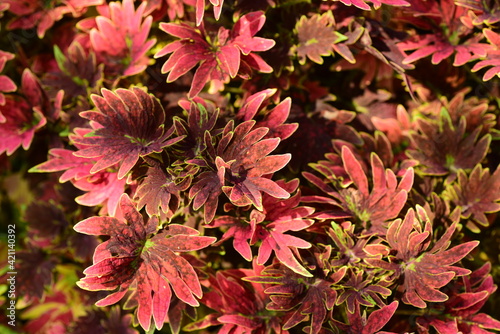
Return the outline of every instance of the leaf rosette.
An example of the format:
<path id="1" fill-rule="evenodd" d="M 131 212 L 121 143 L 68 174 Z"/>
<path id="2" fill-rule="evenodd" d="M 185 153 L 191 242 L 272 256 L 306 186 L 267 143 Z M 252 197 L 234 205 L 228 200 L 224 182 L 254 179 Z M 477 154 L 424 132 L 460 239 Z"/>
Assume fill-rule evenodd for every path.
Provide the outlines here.
<path id="1" fill-rule="evenodd" d="M 130 298 L 135 300 L 132 304 L 137 305 L 137 316 L 140 324 L 146 331 L 150 329 L 152 315 L 157 329 L 161 329 L 166 318 L 173 290 L 178 299 L 192 306 L 198 306 L 199 302 L 195 297 L 202 298 L 202 291 L 198 276 L 189 262 L 178 253 L 203 249 L 215 241 L 214 237 L 199 236 L 199 232 L 187 226 L 172 224 L 157 234 L 159 221 L 156 215 L 146 222 L 125 193 L 120 200 L 120 206 L 123 219 L 112 217 L 92 217 L 75 224 L 74 229 L 78 232 L 91 235 L 106 235 L 111 237 L 97 247 L 94 254 L 93 265 L 84 270 L 85 277 L 77 283 L 80 288 L 92 291 L 107 290 L 113 292 L 96 303 L 97 306 L 105 306 L 113 304 L 122 299 L 129 290 L 135 291 Z"/>
<path id="2" fill-rule="evenodd" d="M 89 146 L 74 153 L 77 157 L 92 158 L 98 160 L 91 170 L 92 174 L 118 163 L 119 163 L 118 179 L 122 179 L 135 165 L 139 158 L 155 152 L 160 152 L 166 147 L 174 144 L 182 139 L 182 137 L 169 138 L 174 132 L 174 126 L 165 131 L 165 112 L 158 100 L 138 87 L 130 89 L 117 89 L 114 93 L 106 89 L 102 89 L 102 96 L 92 95 L 91 98 L 99 111 L 88 111 L 80 113 L 81 116 L 90 120 L 93 131 L 85 136 L 75 139 L 75 143 Z"/>

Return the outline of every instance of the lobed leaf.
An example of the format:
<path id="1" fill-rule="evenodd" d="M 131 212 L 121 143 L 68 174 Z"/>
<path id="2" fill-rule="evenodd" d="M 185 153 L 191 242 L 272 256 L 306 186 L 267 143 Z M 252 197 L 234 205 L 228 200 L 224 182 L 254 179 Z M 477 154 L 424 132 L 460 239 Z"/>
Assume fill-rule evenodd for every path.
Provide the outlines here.
<path id="1" fill-rule="evenodd" d="M 145 223 L 142 216 L 137 210 L 127 194 L 121 196 L 120 204 L 122 219 L 110 217 L 91 217 L 75 225 L 74 229 L 78 232 L 97 235 L 110 235 L 109 239 L 96 249 L 94 260 L 94 264 L 84 271 L 85 276 L 77 283 L 81 288 L 92 291 L 105 290 L 114 290 L 111 294 L 97 302 L 96 305 L 103 306 L 115 303 L 122 299 L 129 290 L 134 287 L 134 293 L 129 296 L 129 302 L 137 306 L 136 312 L 139 323 L 147 332 L 150 328 L 152 316 L 157 329 L 161 329 L 166 319 L 172 295 L 171 288 L 180 300 L 192 306 L 200 305 L 195 297 L 201 298 L 202 292 L 198 277 L 190 263 L 175 252 L 188 252 L 205 248 L 214 242 L 215 238 L 211 237 L 199 236 L 199 232 L 189 227 L 175 224 L 169 225 L 167 229 L 153 236 L 158 228 L 158 220 L 155 216 Z"/>

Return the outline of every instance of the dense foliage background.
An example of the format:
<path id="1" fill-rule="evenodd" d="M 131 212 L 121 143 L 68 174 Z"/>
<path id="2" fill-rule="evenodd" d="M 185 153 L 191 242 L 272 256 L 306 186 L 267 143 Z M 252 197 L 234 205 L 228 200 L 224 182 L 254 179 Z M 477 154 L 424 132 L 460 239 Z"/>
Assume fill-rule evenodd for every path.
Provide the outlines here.
<path id="1" fill-rule="evenodd" d="M 496 0 L 156 0 L 107 2 L 103 0 L 4 0 L 0 2 L 0 270 L 0 333 L 303 333 L 494 333 L 500 331 L 500 300 L 495 293 L 500 277 L 500 119 L 500 1 Z"/>

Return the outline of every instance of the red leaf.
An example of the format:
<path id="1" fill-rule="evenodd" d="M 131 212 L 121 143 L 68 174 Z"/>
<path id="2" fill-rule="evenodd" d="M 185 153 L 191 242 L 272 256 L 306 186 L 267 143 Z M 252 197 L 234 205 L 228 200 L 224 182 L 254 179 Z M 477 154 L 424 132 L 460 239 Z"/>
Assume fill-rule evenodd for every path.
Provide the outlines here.
<path id="1" fill-rule="evenodd" d="M 317 263 L 323 270 L 318 272 L 314 277 L 306 278 L 283 267 L 276 269 L 269 267 L 265 269 L 260 276 L 252 277 L 246 277 L 245 281 L 273 285 L 265 290 L 266 294 L 270 295 L 271 302 L 267 305 L 267 309 L 274 311 L 287 311 L 285 317 L 287 320 L 283 326 L 284 331 L 292 328 L 304 321 L 310 316 L 311 324 L 308 333 L 320 333 L 320 331 L 329 311 L 333 309 L 337 296 L 337 291 L 334 287 L 345 275 L 347 267 L 343 267 L 339 269 L 335 269 L 335 273 L 331 273 L 328 267 L 324 268 L 325 263 Z"/>
<path id="2" fill-rule="evenodd" d="M 336 207 L 332 212 L 328 210 L 325 214 L 333 217 L 337 215 L 344 217 L 350 215 L 366 223 L 370 222 L 366 227 L 379 234 L 385 234 L 388 220 L 397 217 L 406 202 L 409 191 L 413 183 L 413 168 L 407 168 L 399 184 L 393 170 L 385 169 L 380 159 L 374 152 L 371 156 L 371 170 L 373 185 L 371 191 L 369 187 L 368 178 L 363 169 L 362 165 L 347 146 L 342 146 L 342 157 L 343 169 L 339 167 L 337 161 L 321 161 L 313 166 L 318 171 L 324 175 L 325 181 L 309 173 L 304 173 L 305 177 L 312 183 L 326 193 L 330 197 L 306 197 L 305 201 L 327 203 Z M 331 181 L 335 187 L 330 186 Z M 322 215 L 319 211 L 316 215 Z"/>
<path id="3" fill-rule="evenodd" d="M 218 204 L 218 198 L 222 191 L 224 177 L 225 171 L 223 167 L 219 167 L 217 172 L 213 172 L 207 171 L 202 173 L 196 178 L 195 183 L 191 188 L 189 192 L 189 198 L 194 198 L 193 205 L 193 209 L 197 210 L 204 205 L 204 214 L 205 222 L 207 223 L 213 220 Z"/>
<path id="4" fill-rule="evenodd" d="M 91 45 L 97 57 L 97 61 L 105 63 L 106 71 L 119 76 L 130 76 L 144 71 L 149 63 L 149 59 L 146 54 L 152 47 L 156 43 L 156 39 L 147 40 L 152 22 L 152 17 L 149 16 L 144 19 L 144 12 L 146 8 L 146 3 L 141 4 L 135 11 L 133 0 L 124 0 L 123 3 L 117 2 L 113 2 L 106 6 L 98 7 L 99 15 L 93 21 L 92 28 L 89 32 Z"/>
<path id="5" fill-rule="evenodd" d="M 428 119 L 422 118 L 417 121 L 419 129 L 419 133 L 413 133 L 411 137 L 414 143 L 414 149 L 407 150 L 407 155 L 418 161 L 423 167 L 423 172 L 427 174 L 436 175 L 442 175 L 451 174 L 449 179 L 453 180 L 456 174 L 459 169 L 472 169 L 482 160 L 488 149 L 492 136 L 488 134 L 479 139 L 481 128 L 476 128 L 470 133 L 466 135 L 466 129 L 465 118 L 460 118 L 457 126 L 453 125 L 448 111 L 441 112 L 437 122 Z"/>
<path id="6" fill-rule="evenodd" d="M 146 331 L 150 328 L 152 315 L 157 329 L 161 329 L 165 320 L 170 302 L 172 288 L 177 297 L 186 303 L 195 306 L 199 304 L 194 297 L 201 298 L 202 292 L 198 277 L 190 263 L 175 252 L 185 252 L 199 250 L 208 246 L 214 242 L 216 238 L 199 236 L 197 231 L 189 227 L 178 225 L 170 225 L 164 230 L 153 236 L 158 227 L 158 220 L 155 216 L 145 224 L 142 217 L 125 193 L 119 202 L 124 219 L 109 217 L 91 217 L 75 225 L 74 229 L 78 232 L 95 235 L 106 235 L 110 236 L 109 240 L 102 244 L 106 248 L 98 250 L 101 255 L 107 252 L 109 257 L 101 257 L 96 248 L 96 255 L 94 259 L 94 265 L 83 271 L 86 276 L 77 283 L 82 288 L 88 290 L 115 290 L 112 294 L 99 301 L 96 305 L 108 305 L 119 301 L 132 285 L 136 284 L 135 293 L 129 298 L 135 301 L 137 308 L 137 316 L 141 325 Z"/>
<path id="7" fill-rule="evenodd" d="M 387 233 L 387 240 L 392 249 L 397 251 L 396 258 L 400 260 L 401 264 L 396 265 L 404 280 L 403 285 L 404 289 L 403 302 L 422 308 L 427 307 L 425 301 L 436 302 L 446 301 L 449 296 L 437 290 L 447 284 L 456 276 L 461 276 L 471 272 L 466 269 L 451 265 L 459 261 L 478 245 L 478 241 L 468 242 L 446 250 L 449 245 L 449 240 L 456 228 L 459 216 L 455 215 L 457 219 L 447 231 L 435 245 L 432 249 L 428 250 L 429 244 L 428 237 L 431 232 L 430 222 L 424 210 L 419 208 L 419 217 L 425 221 L 424 232 L 412 208 L 408 211 L 403 222 L 399 219 L 392 222 Z M 366 262 L 372 262 L 368 258 Z"/>
<path id="8" fill-rule="evenodd" d="M 3 93 L 14 92 L 17 88 L 16 84 L 8 77 L 4 75 L 0 75 L 0 106 L 4 105 L 6 100 Z M 0 73 L 2 72 L 7 61 L 14 58 L 14 54 L 13 54 L 0 50 Z M 0 123 L 6 122 L 0 111 Z"/>
<path id="9" fill-rule="evenodd" d="M 137 189 L 134 197 L 139 198 L 138 205 L 138 210 L 145 206 L 149 216 L 160 215 L 160 211 L 163 213 L 172 213 L 176 211 L 181 201 L 181 192 L 187 190 L 190 186 L 192 175 L 188 172 L 175 175 L 175 171 L 163 171 L 161 166 L 157 165 L 149 167 L 146 177 Z"/>
<path id="10" fill-rule="evenodd" d="M 205 294 L 202 302 L 207 306 L 215 310 L 217 312 L 206 315 L 201 321 L 188 325 L 185 329 L 193 330 L 205 328 L 209 326 L 222 325 L 218 330 L 221 333 L 245 333 L 251 331 L 258 333 L 273 330 L 278 333 L 281 331 L 281 321 L 279 317 L 268 313 L 263 302 L 266 297 L 260 284 L 250 284 L 241 280 L 245 277 L 259 275 L 261 269 L 256 266 L 254 261 L 254 269 L 221 270 L 217 271 L 216 276 L 210 276 L 208 282 L 210 291 Z"/>
<path id="11" fill-rule="evenodd" d="M 248 55 L 252 52 L 268 50 L 274 45 L 274 41 L 253 36 L 260 30 L 265 19 L 264 12 L 254 12 L 242 16 L 236 23 L 231 32 L 225 28 L 220 27 L 215 38 L 211 38 L 203 25 L 198 28 L 191 27 L 185 24 L 164 23 L 160 24 L 160 28 L 167 33 L 182 39 L 169 44 L 155 54 L 156 58 L 173 53 L 162 68 L 162 73 L 170 73 L 166 81 L 170 82 L 185 74 L 195 66 L 200 64 L 194 75 L 188 97 L 193 97 L 199 94 L 207 82 L 211 81 L 215 86 L 222 86 L 237 75 L 240 69 L 241 57 Z M 197 4 L 197 19 L 201 18 L 200 6 L 205 1 L 199 0 Z M 263 69 L 259 66 L 258 70 Z"/>
<path id="12" fill-rule="evenodd" d="M 223 169 L 225 177 L 224 185 L 222 189 L 234 205 L 241 206 L 252 204 L 258 209 L 262 209 L 262 192 L 278 198 L 288 198 L 290 194 L 280 187 L 273 181 L 265 177 L 266 174 L 271 174 L 283 168 L 289 161 L 291 157 L 289 154 L 268 156 L 268 154 L 278 146 L 279 142 L 279 138 L 272 138 L 261 140 L 269 130 L 265 128 L 258 128 L 251 130 L 255 123 L 254 121 L 250 120 L 240 124 L 232 131 L 229 130 L 221 139 L 217 147 L 217 154 L 219 155 L 216 159 L 217 167 Z"/>
<path id="13" fill-rule="evenodd" d="M 249 242 L 255 230 L 255 222 L 253 221 L 249 223 L 242 221 L 241 220 L 231 216 L 223 216 L 214 220 L 210 225 L 206 225 L 207 228 L 212 228 L 229 227 L 222 237 L 218 242 L 219 243 L 231 238 L 233 238 L 233 247 L 242 257 L 248 261 L 252 261 L 252 252 L 250 247 Z"/>
<path id="14" fill-rule="evenodd" d="M 33 109 L 31 105 L 27 101 L 9 96 L 5 101 L 4 105 L 0 105 L 0 118 L 4 118 L 4 122 L 0 122 L 0 154 L 5 152 L 8 156 L 12 155 L 21 145 L 26 150 L 30 147 L 35 131 L 42 127 L 46 124 L 47 120 L 38 108 Z M 23 75 L 29 72 L 27 69 L 23 74 Z"/>
<path id="15" fill-rule="evenodd" d="M 390 304 L 381 308 L 381 309 L 375 311 L 370 314 L 367 320 L 367 325 L 363 329 L 362 334 L 371 334 L 376 333 L 379 331 L 387 324 L 394 314 L 398 306 L 398 302 L 396 300 Z"/>
<path id="16" fill-rule="evenodd" d="M 55 148 L 48 151 L 50 156 L 49 160 L 36 166 L 31 168 L 28 172 L 35 173 L 48 172 L 65 171 L 58 180 L 62 183 L 72 179 L 77 179 L 77 180 L 90 175 L 90 170 L 94 163 L 91 159 L 77 157 L 73 155 L 74 151 L 63 149 L 59 149 Z"/>
<path id="17" fill-rule="evenodd" d="M 451 201 L 462 209 L 461 214 L 462 218 L 471 218 L 483 226 L 488 226 L 489 222 L 486 215 L 488 213 L 496 212 L 500 210 L 500 195 L 496 190 L 500 188 L 500 171 L 499 167 L 492 175 L 488 168 L 483 168 L 479 163 L 472 171 L 468 178 L 464 170 L 459 170 L 457 182 L 448 185 L 443 196 L 447 199 Z M 472 223 L 467 223 L 467 227 L 475 232 L 481 231 Z"/>
<path id="18" fill-rule="evenodd" d="M 114 93 L 106 89 L 102 90 L 103 97 L 92 95 L 92 99 L 99 111 L 89 111 L 81 113 L 81 116 L 91 120 L 94 130 L 91 134 L 75 138 L 75 144 L 85 145 L 85 148 L 81 149 L 75 153 L 76 156 L 88 158 L 96 158 L 97 162 L 90 171 L 94 173 L 120 162 L 118 178 L 122 179 L 133 167 L 139 158 L 154 152 L 160 152 L 166 147 L 172 145 L 182 139 L 182 137 L 167 139 L 174 131 L 173 127 L 166 131 L 164 129 L 165 114 L 163 108 L 156 99 L 139 88 L 135 87 L 130 90 L 118 89 Z"/>
<path id="19" fill-rule="evenodd" d="M 410 2 L 403 0 L 338 0 L 340 1 L 346 5 L 350 6 L 353 5 L 361 9 L 367 10 L 371 10 L 370 6 L 366 3 L 369 2 L 373 3 L 374 8 L 376 9 L 380 8 L 382 4 L 397 6 L 410 6 Z"/>
<path id="20" fill-rule="evenodd" d="M 482 329 L 485 328 L 495 330 L 497 331 L 500 330 L 500 321 L 497 320 L 488 315 L 483 313 L 479 313 L 479 314 L 473 316 L 468 320 L 471 322 L 475 325 Z"/>
<path id="21" fill-rule="evenodd" d="M 304 14 L 296 24 L 295 29 L 297 31 L 299 43 L 293 50 L 299 58 L 299 63 L 303 65 L 306 61 L 306 57 L 318 64 L 323 64 L 322 56 L 328 56 L 332 54 L 334 44 L 342 40 L 343 35 L 335 31 L 335 22 L 333 16 L 330 11 L 321 15 L 315 14 L 309 18 Z"/>
<path id="22" fill-rule="evenodd" d="M 356 187 L 357 187 L 361 194 L 366 196 L 369 194 L 368 187 L 368 182 L 365 174 L 360 164 L 349 149 L 345 145 L 342 149 L 342 158 L 344 165 L 346 171 Z"/>
<path id="23" fill-rule="evenodd" d="M 276 93 L 276 89 L 265 89 L 267 90 L 260 91 L 248 97 L 236 116 L 239 119 L 246 121 L 253 119 L 254 117 L 261 108 L 264 101 Z"/>

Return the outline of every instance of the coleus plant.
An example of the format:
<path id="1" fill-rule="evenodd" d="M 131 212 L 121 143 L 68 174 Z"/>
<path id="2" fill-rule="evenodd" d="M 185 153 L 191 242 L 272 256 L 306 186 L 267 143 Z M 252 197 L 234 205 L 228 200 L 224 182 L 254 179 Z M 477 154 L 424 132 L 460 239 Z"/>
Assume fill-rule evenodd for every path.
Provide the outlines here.
<path id="1" fill-rule="evenodd" d="M 275 41 L 253 36 L 261 29 L 265 22 L 265 15 L 261 12 L 252 12 L 241 17 L 230 31 L 221 26 L 217 31 L 206 31 L 204 26 L 196 28 L 184 23 L 179 24 L 171 23 L 161 23 L 160 28 L 168 34 L 182 39 L 170 43 L 154 55 L 158 58 L 173 53 L 162 67 L 162 73 L 169 73 L 167 79 L 168 83 L 174 81 L 186 73 L 199 63 L 200 64 L 194 75 L 188 96 L 192 97 L 198 95 L 208 81 L 213 85 L 215 90 L 222 89 L 224 83 L 237 76 L 247 77 L 251 75 L 253 67 L 262 72 L 271 72 L 272 68 L 259 56 L 250 52 L 270 50 L 274 45 Z"/>
<path id="2" fill-rule="evenodd" d="M 10 291 L 9 274 L 16 272 L 16 293 L 0 297 L 0 307 L 16 306 L 15 320 L 1 313 L 0 332 L 12 333 L 322 333 L 494 333 L 500 331 L 497 291 L 499 276 L 500 151 L 499 92 L 500 2 L 476 0 L 395 0 L 263 1 L 197 0 L 49 1 L 27 0 L 0 3 L 0 220 L 8 225 L 3 234 L 15 234 L 16 244 L 0 244 L 0 290 Z"/>

